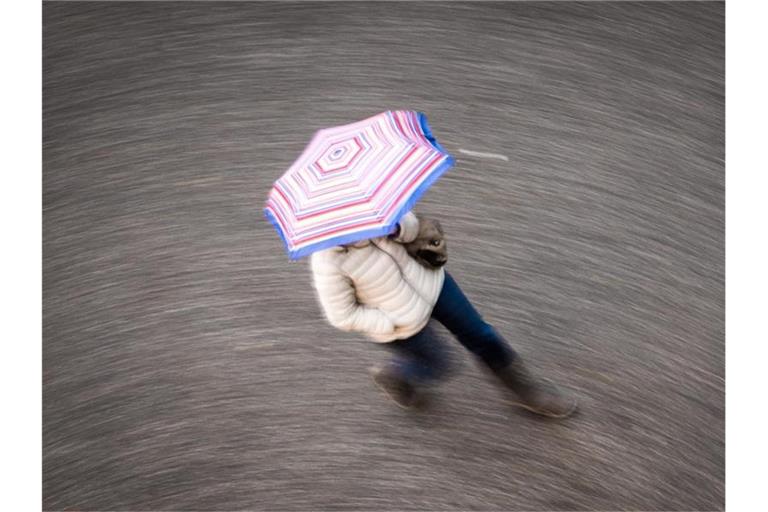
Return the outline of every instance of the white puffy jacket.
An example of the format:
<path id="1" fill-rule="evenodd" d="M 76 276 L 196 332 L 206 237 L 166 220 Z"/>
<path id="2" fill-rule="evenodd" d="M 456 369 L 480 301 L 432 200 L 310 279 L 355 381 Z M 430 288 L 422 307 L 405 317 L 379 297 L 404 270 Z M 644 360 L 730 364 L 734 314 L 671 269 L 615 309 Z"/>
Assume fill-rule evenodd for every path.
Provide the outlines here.
<path id="1" fill-rule="evenodd" d="M 407 338 L 419 332 L 428 322 L 443 285 L 444 269 L 431 270 L 424 267 L 408 255 L 402 244 L 413 241 L 417 237 L 419 228 L 418 219 L 409 211 L 400 221 L 400 231 L 395 238 L 383 237 L 367 240 L 350 245 L 334 247 L 311 254 L 311 265 L 315 290 L 325 315 L 330 324 L 342 330 L 362 333 L 375 341 L 386 342 Z"/>

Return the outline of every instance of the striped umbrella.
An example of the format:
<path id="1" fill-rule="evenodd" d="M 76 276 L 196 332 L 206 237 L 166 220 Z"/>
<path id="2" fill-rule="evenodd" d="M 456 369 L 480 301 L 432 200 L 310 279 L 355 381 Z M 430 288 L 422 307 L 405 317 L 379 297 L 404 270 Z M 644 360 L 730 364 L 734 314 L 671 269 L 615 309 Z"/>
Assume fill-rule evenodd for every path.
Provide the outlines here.
<path id="1" fill-rule="evenodd" d="M 436 141 L 429 129 L 425 114 L 411 111 L 388 111 L 356 123 L 319 130 L 298 159 L 274 184 L 266 203 L 265 214 L 280 235 L 290 258 L 296 259 L 322 249 L 389 234 L 401 218 L 442 174 L 453 165 L 454 159 Z"/>

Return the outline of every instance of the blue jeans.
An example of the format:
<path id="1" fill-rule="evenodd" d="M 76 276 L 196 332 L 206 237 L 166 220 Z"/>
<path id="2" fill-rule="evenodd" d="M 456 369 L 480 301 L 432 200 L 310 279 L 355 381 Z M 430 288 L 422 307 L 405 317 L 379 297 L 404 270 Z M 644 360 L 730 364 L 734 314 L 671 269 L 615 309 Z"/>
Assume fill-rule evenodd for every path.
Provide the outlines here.
<path id="1" fill-rule="evenodd" d="M 493 371 L 498 371 L 511 363 L 516 356 L 515 352 L 491 325 L 486 323 L 467 298 L 451 275 L 446 272 L 444 283 L 431 317 L 442 324 L 457 338 L 460 343 Z M 390 364 L 403 378 L 413 382 L 428 382 L 437 380 L 447 373 L 449 366 L 448 351 L 444 340 L 437 335 L 429 323 L 423 330 L 408 338 L 387 343 L 383 345 L 396 353 Z"/>

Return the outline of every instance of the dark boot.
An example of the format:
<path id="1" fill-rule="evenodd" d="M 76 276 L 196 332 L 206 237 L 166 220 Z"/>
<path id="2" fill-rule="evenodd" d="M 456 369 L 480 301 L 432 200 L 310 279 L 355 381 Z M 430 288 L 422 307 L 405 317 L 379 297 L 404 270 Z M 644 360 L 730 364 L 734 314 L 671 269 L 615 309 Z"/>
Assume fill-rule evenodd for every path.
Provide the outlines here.
<path id="1" fill-rule="evenodd" d="M 391 367 L 385 366 L 377 366 L 370 369 L 371 376 L 375 384 L 390 398 L 400 407 L 406 409 L 412 409 L 420 406 L 423 398 L 416 386 L 399 376 Z"/>
<path id="2" fill-rule="evenodd" d="M 562 392 L 551 382 L 533 377 L 518 355 L 511 364 L 495 373 L 501 381 L 514 395 L 513 404 L 524 408 L 534 413 L 554 418 L 565 418 L 574 412 L 577 406 L 576 399 Z"/>

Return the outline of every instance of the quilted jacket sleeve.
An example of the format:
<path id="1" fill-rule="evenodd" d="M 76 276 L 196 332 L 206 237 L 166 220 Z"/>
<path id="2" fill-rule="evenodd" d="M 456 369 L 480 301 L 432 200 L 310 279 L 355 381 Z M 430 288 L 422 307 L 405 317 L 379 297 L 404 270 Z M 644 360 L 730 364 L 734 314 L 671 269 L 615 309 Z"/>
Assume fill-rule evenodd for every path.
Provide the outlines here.
<path id="1" fill-rule="evenodd" d="M 397 236 L 393 237 L 393 240 L 400 243 L 409 243 L 413 241 L 417 238 L 419 231 L 419 220 L 413 212 L 409 211 L 401 219 L 399 223 L 400 228 Z"/>
<path id="2" fill-rule="evenodd" d="M 379 309 L 368 307 L 358 303 L 352 282 L 336 266 L 320 257 L 312 257 L 312 270 L 315 289 L 324 313 L 330 324 L 343 331 L 358 332 L 367 334 L 382 335 L 390 334 L 394 332 L 395 327 L 391 319 Z"/>

